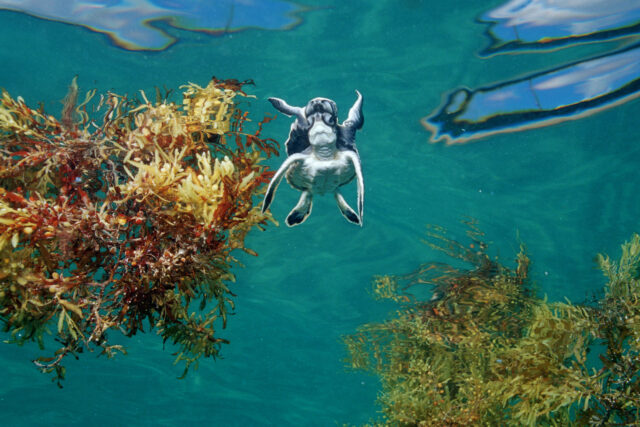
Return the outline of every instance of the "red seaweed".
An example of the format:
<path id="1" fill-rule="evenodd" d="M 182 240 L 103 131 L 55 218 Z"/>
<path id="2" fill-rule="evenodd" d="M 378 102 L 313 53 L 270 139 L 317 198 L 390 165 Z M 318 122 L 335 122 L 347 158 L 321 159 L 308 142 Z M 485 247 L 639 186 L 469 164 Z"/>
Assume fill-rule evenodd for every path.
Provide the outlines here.
<path id="1" fill-rule="evenodd" d="M 261 194 L 272 174 L 260 162 L 279 151 L 275 140 L 260 138 L 264 120 L 253 135 L 242 131 L 249 114 L 240 111 L 234 102 L 246 82 L 213 79 L 205 88 L 194 84 L 185 85 L 182 106 L 160 97 L 152 104 L 141 91 L 142 101 L 110 93 L 96 100 L 94 90 L 77 106 L 77 86 L 74 78 L 65 102 L 61 121 L 3 92 L 0 107 L 0 323 L 16 345 L 35 340 L 44 350 L 46 334 L 51 333 L 60 345 L 53 355 L 40 357 L 33 362 L 44 372 L 52 372 L 59 386 L 66 373 L 62 362 L 67 355 L 96 350 L 110 357 L 125 348 L 111 343 L 110 335 L 120 333 L 129 336 L 154 328 L 163 340 L 177 345 L 176 362 L 186 362 L 183 375 L 203 357 L 216 357 L 227 340 L 218 337 L 218 324 L 225 328 L 228 314 L 234 306 L 228 283 L 232 279 L 233 250 L 240 249 L 252 255 L 256 253 L 243 245 L 246 234 L 255 227 L 262 229 L 271 218 L 253 204 L 253 197 Z"/>

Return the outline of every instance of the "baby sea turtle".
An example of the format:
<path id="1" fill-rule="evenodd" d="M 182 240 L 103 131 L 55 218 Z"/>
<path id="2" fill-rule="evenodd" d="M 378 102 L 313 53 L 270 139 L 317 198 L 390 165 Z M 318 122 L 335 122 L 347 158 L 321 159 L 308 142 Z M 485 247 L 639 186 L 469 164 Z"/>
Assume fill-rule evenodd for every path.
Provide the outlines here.
<path id="1" fill-rule="evenodd" d="M 287 181 L 293 188 L 302 192 L 301 196 L 297 204 L 289 214 L 285 221 L 288 226 L 295 226 L 305 221 L 311 212 L 313 195 L 333 192 L 342 215 L 350 222 L 362 226 L 363 215 L 364 185 L 359 155 L 355 143 L 355 132 L 362 128 L 364 121 L 362 110 L 363 96 L 356 90 L 357 99 L 349 111 L 347 119 L 340 125 L 337 121 L 337 106 L 334 101 L 324 98 L 314 98 L 304 107 L 295 107 L 278 98 L 268 98 L 275 108 L 288 116 L 295 116 L 296 120 L 291 126 L 289 136 L 285 144 L 288 157 L 279 168 L 269 184 L 262 207 L 263 213 L 269 208 L 281 179 L 285 176 Z M 350 182 L 357 177 L 357 194 L 358 214 L 349 206 L 339 191 L 340 187 Z"/>

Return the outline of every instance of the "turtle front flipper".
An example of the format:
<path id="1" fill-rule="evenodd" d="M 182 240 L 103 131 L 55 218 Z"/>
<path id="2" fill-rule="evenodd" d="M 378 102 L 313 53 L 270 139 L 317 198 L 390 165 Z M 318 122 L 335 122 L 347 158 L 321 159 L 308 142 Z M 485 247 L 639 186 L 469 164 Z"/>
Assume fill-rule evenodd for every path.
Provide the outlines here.
<path id="1" fill-rule="evenodd" d="M 302 124 L 306 124 L 306 117 L 304 113 L 304 109 L 301 107 L 291 106 L 281 99 L 280 98 L 270 97 L 268 99 L 273 106 L 279 111 L 283 113 L 288 116 L 295 116 Z"/>
<path id="2" fill-rule="evenodd" d="M 296 206 L 292 210 L 286 218 L 285 223 L 290 227 L 300 224 L 305 221 L 310 214 L 312 209 L 312 194 L 308 191 L 303 191 L 301 196 Z"/>
<path id="3" fill-rule="evenodd" d="M 364 116 L 362 110 L 363 102 L 363 98 L 359 91 L 356 90 L 357 98 L 355 102 L 349 111 L 347 119 L 338 127 L 339 135 L 337 144 L 340 149 L 346 149 L 357 152 L 356 145 L 355 146 L 356 131 L 362 128 L 364 123 Z"/>
<path id="4" fill-rule="evenodd" d="M 272 179 L 267 189 L 263 203 L 262 209 L 262 213 L 266 212 L 272 202 L 276 192 L 277 188 L 289 167 L 296 163 L 304 160 L 305 156 L 300 154 L 294 154 L 287 158 L 280 167 Z"/>
<path id="5" fill-rule="evenodd" d="M 349 111 L 348 116 L 343 125 L 346 126 L 351 127 L 355 130 L 361 129 L 364 123 L 364 117 L 362 111 L 363 98 L 360 92 L 356 90 L 357 98 L 355 102 Z"/>
<path id="6" fill-rule="evenodd" d="M 346 220 L 353 224 L 360 225 L 360 219 L 356 213 L 347 203 L 339 191 L 336 190 L 334 194 L 339 208 L 342 214 Z"/>
<path id="7" fill-rule="evenodd" d="M 343 151 L 344 155 L 346 155 L 352 163 L 354 167 L 355 172 L 357 179 L 357 199 L 359 219 L 360 220 L 359 225 L 363 226 L 363 216 L 364 194 L 364 184 L 362 171 L 360 159 L 356 152 L 350 151 Z"/>

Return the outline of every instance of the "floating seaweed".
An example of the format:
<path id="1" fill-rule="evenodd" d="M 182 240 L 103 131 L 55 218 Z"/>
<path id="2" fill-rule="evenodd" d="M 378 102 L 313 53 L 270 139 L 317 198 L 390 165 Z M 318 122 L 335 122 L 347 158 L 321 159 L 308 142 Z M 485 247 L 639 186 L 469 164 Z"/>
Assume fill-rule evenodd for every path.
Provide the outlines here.
<path id="1" fill-rule="evenodd" d="M 530 261 L 522 246 L 514 268 L 508 268 L 489 256 L 481 235 L 473 225 L 469 232 L 471 243 L 467 246 L 451 240 L 442 229 L 431 228 L 428 233 L 428 245 L 474 266 L 470 271 L 443 264 L 424 264 L 411 274 L 402 276 L 383 276 L 374 278 L 374 292 L 377 298 L 390 299 L 401 305 L 395 317 L 384 322 L 364 325 L 354 334 L 343 338 L 350 354 L 347 363 L 352 368 L 370 371 L 381 377 L 382 389 L 379 400 L 384 418 L 375 424 L 441 426 L 484 425 L 638 425 L 640 417 L 640 236 L 636 235 L 622 246 L 622 257 L 618 263 L 605 256 L 598 256 L 598 263 L 609 279 L 603 299 L 589 306 L 547 301 L 537 296 L 528 274 Z M 408 291 L 419 285 L 429 285 L 433 290 L 433 299 L 426 301 L 412 296 Z M 600 366 L 592 361 L 594 353 L 600 353 Z"/>
<path id="2" fill-rule="evenodd" d="M 277 142 L 259 137 L 263 124 L 272 119 L 266 116 L 254 134 L 244 131 L 249 116 L 235 105 L 235 96 L 244 96 L 241 82 L 214 79 L 205 88 L 192 83 L 183 86 L 183 104 L 177 106 L 158 90 L 156 102 L 150 102 L 141 90 L 141 101 L 111 93 L 97 98 L 92 90 L 78 103 L 78 87 L 74 78 L 67 96 L 60 121 L 3 91 L 0 108 L 0 320 L 12 343 L 37 342 L 43 350 L 51 328 L 59 347 L 51 357 L 40 357 L 33 362 L 44 372 L 53 372 L 59 385 L 64 376 L 63 358 L 96 349 L 110 357 L 125 348 L 111 343 L 108 334 L 120 332 L 129 337 L 154 328 L 163 339 L 177 345 L 176 362 L 185 361 L 184 375 L 202 357 L 216 357 L 226 340 L 217 335 L 218 322 L 224 328 L 234 305 L 228 283 L 234 280 L 231 268 L 234 248 L 255 255 L 244 243 L 245 236 L 252 228 L 262 228 L 270 218 L 253 205 L 253 197 L 262 193 L 272 174 L 260 163 L 267 157 L 277 154 Z"/>

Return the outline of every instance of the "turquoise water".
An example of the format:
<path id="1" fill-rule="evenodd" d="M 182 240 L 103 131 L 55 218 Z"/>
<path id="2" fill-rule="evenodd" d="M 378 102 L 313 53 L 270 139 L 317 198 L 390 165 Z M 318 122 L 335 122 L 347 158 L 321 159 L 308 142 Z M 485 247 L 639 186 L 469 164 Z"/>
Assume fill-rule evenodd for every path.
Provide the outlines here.
<path id="1" fill-rule="evenodd" d="M 239 254 L 245 268 L 236 268 L 236 313 L 221 336 L 231 341 L 218 361 L 206 360 L 183 380 L 176 379 L 182 372 L 156 335 L 146 334 L 122 341 L 130 353 L 110 361 L 88 353 L 68 363 L 64 390 L 60 390 L 29 363 L 42 353 L 34 346 L 16 347 L 1 343 L 0 411 L 5 425 L 328 425 L 363 422 L 376 417 L 377 378 L 344 369 L 342 359 L 346 354 L 339 338 L 364 323 L 382 319 L 394 308 L 371 299 L 369 281 L 374 274 L 409 272 L 421 262 L 444 259 L 420 242 L 426 224 L 438 224 L 462 237 L 461 219 L 475 217 L 496 253 L 509 263 L 523 240 L 533 261 L 533 279 L 552 301 L 567 297 L 577 302 L 601 288 L 605 281 L 592 261 L 598 251 L 617 256 L 619 244 L 640 230 L 639 184 L 640 140 L 637 129 L 640 101 L 634 100 L 586 118 L 523 132 L 503 134 L 460 145 L 431 144 L 420 119 L 439 108 L 443 95 L 458 87 L 485 86 L 615 49 L 624 43 L 619 40 L 567 48 L 557 51 L 481 58 L 475 55 L 489 44 L 476 17 L 503 2 L 343 1 L 304 2 L 319 8 L 302 13 L 303 23 L 288 31 L 249 30 L 217 37 L 171 28 L 178 43 L 160 52 L 131 52 L 113 45 L 105 36 L 74 25 L 52 22 L 9 11 L 0 11 L 0 86 L 31 104 L 43 100 L 48 111 L 57 112 L 71 78 L 77 73 L 81 89 L 130 93 L 163 85 L 174 88 L 187 81 L 205 84 L 212 77 L 256 80 L 250 91 L 258 97 L 247 106 L 255 119 L 273 111 L 266 98 L 274 95 L 298 106 L 319 95 L 336 100 L 343 120 L 357 89 L 364 95 L 365 126 L 357 138 L 366 184 L 364 228 L 350 225 L 340 215 L 332 197 L 316 198 L 311 217 L 301 226 L 287 229 L 283 221 L 299 195 L 283 184 L 270 210 L 282 225 L 251 234 L 246 245 L 261 254 L 256 258 Z M 266 127 L 264 135 L 284 141 L 291 121 L 281 115 Z M 354 184 L 342 193 L 354 205 Z M 276 169 L 285 156 L 268 163 Z"/>

